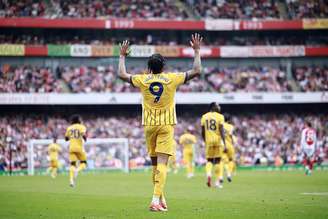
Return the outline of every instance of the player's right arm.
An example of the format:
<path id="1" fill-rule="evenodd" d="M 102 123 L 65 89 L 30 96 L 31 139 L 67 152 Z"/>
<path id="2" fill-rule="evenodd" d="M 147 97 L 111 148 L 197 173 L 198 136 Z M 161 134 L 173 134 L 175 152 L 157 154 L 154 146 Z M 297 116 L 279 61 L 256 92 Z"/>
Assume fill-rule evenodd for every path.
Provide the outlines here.
<path id="1" fill-rule="evenodd" d="M 189 71 L 187 71 L 187 73 L 185 81 L 186 82 L 200 75 L 201 71 L 201 65 L 200 46 L 203 39 L 198 33 L 196 33 L 192 35 L 192 40 L 191 38 L 190 44 L 194 51 L 194 57 L 193 68 Z"/>
<path id="2" fill-rule="evenodd" d="M 126 40 L 121 43 L 123 44 L 120 44 L 120 54 L 119 59 L 118 74 L 120 79 L 131 84 L 131 79 L 132 75 L 128 73 L 127 74 L 125 63 L 125 57 L 128 55 L 129 51 L 129 41 Z"/>

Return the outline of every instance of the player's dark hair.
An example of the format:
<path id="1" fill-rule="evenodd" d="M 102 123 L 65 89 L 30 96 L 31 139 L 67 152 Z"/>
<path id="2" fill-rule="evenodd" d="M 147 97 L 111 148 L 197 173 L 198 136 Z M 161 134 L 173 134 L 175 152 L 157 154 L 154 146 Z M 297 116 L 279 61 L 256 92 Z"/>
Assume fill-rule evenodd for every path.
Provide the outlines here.
<path id="1" fill-rule="evenodd" d="M 312 128 L 312 123 L 309 121 L 306 122 L 306 123 L 308 127 Z"/>
<path id="2" fill-rule="evenodd" d="M 231 122 L 231 116 L 229 114 L 225 114 L 224 116 L 226 121 L 229 122 Z"/>
<path id="3" fill-rule="evenodd" d="M 160 54 L 153 54 L 153 55 L 149 57 L 148 62 L 148 69 L 154 74 L 158 74 L 162 72 L 166 62 L 164 57 Z"/>
<path id="4" fill-rule="evenodd" d="M 215 103 L 217 102 L 214 102 L 210 103 L 209 107 L 209 111 L 214 112 L 220 112 L 220 108 L 219 104 Z"/>
<path id="5" fill-rule="evenodd" d="M 75 114 L 77 115 L 72 115 L 70 119 L 71 123 L 73 124 L 77 123 L 81 123 L 81 119 L 79 115 Z"/>

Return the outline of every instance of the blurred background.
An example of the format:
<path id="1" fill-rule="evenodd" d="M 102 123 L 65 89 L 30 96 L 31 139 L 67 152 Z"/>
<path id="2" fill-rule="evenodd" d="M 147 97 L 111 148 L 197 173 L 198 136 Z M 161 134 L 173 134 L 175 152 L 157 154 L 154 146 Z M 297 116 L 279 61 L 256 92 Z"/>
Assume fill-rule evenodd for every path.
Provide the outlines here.
<path id="1" fill-rule="evenodd" d="M 231 115 L 236 128 L 237 142 L 237 162 L 239 166 L 289 167 L 299 165 L 303 157 L 300 146 L 300 134 L 306 120 L 310 120 L 318 135 L 317 156 L 319 165 L 326 166 L 328 161 L 328 5 L 326 0 L 211 0 L 204 1 L 188 0 L 184 1 L 156 0 L 150 2 L 145 0 L 47 0 L 43 1 L 25 0 L 0 0 L 0 172 L 17 171 L 25 173 L 27 169 L 27 154 L 29 139 L 63 138 L 69 117 L 76 113 L 81 114 L 88 131 L 88 138 L 129 138 L 129 168 L 140 168 L 149 165 L 141 123 L 140 96 L 135 89 L 117 78 L 117 69 L 119 49 L 118 43 L 127 38 L 132 43 L 130 56 L 127 60 L 128 71 L 133 74 L 145 72 L 147 58 L 154 53 L 160 53 L 167 58 L 166 71 L 188 71 L 192 65 L 193 50 L 188 47 L 191 34 L 198 31 L 204 38 L 204 45 L 201 50 L 203 70 L 200 78 L 180 87 L 176 96 L 178 121 L 175 134 L 177 140 L 189 126 L 193 126 L 193 132 L 197 137 L 195 166 L 204 165 L 204 143 L 201 138 L 200 117 L 207 109 L 207 105 L 213 101 L 220 102 L 223 113 Z M 87 150 L 94 163 L 94 168 L 120 167 L 120 148 L 113 149 L 109 154 L 105 146 L 95 150 Z M 47 167 L 46 146 L 38 146 L 34 156 L 35 168 Z M 177 160 L 181 166 L 181 147 L 178 145 Z M 63 152 L 61 164 L 67 163 L 67 155 Z"/>

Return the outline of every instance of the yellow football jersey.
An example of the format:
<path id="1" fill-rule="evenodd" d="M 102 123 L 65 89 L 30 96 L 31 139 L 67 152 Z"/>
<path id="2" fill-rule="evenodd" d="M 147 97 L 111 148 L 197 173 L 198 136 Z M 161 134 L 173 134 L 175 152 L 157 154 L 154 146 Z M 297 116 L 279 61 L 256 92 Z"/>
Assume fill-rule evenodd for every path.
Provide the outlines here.
<path id="1" fill-rule="evenodd" d="M 179 142 L 182 146 L 183 144 L 184 149 L 192 149 L 194 144 L 198 141 L 197 140 L 195 136 L 189 133 L 186 133 L 184 134 L 180 137 Z"/>
<path id="2" fill-rule="evenodd" d="M 225 122 L 223 125 L 223 126 L 225 130 L 225 140 L 227 145 L 229 145 L 233 146 L 233 140 L 232 138 L 234 126 L 230 124 Z"/>
<path id="3" fill-rule="evenodd" d="M 58 158 L 58 154 L 61 150 L 61 149 L 60 145 L 55 143 L 51 143 L 50 145 L 49 143 L 48 149 L 48 153 L 51 161 L 52 160 L 57 160 Z"/>
<path id="4" fill-rule="evenodd" d="M 175 95 L 177 87 L 185 82 L 186 78 L 186 73 L 161 73 L 159 74 L 138 74 L 132 76 L 131 81 L 134 86 L 139 88 L 143 98 L 142 109 L 142 124 L 146 126 L 151 126 L 174 125 L 177 123 L 175 105 Z"/>
<path id="5" fill-rule="evenodd" d="M 65 136 L 69 138 L 69 148 L 70 152 L 80 152 L 82 149 L 83 151 L 83 137 L 86 133 L 86 128 L 84 125 L 80 124 L 73 124 L 69 126 L 66 131 Z"/>
<path id="6" fill-rule="evenodd" d="M 219 132 L 219 127 L 220 123 L 222 126 L 224 122 L 224 117 L 222 114 L 215 112 L 209 112 L 205 114 L 204 114 L 201 119 L 201 127 L 202 125 L 205 129 L 205 142 L 206 146 L 222 146 L 222 141 L 221 136 Z"/>

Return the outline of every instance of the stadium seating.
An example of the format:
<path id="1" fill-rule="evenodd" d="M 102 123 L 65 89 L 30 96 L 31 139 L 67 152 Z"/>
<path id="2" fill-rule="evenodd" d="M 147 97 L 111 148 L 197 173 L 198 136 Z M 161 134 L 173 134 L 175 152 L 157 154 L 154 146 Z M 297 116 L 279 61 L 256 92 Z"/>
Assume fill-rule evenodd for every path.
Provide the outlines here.
<path id="1" fill-rule="evenodd" d="M 222 0 L 218 1 L 216 0 L 202 1 L 194 0 L 196 1 L 190 0 L 192 1 L 186 1 L 190 4 L 188 5 L 193 8 L 196 14 L 202 17 L 209 18 L 215 18 L 238 19 L 263 18 L 269 19 L 280 18 L 280 14 L 275 1 L 267 0 L 241 0 L 237 1 L 227 0 Z"/>
<path id="2" fill-rule="evenodd" d="M 241 36 L 231 35 L 221 36 L 221 34 L 205 33 L 204 36 L 207 40 L 203 44 L 210 46 L 256 46 L 263 45 L 267 46 L 272 45 L 276 46 L 285 45 L 296 45 L 319 46 L 328 46 L 328 38 L 325 34 L 319 35 L 302 35 L 302 37 L 289 35 L 289 37 L 283 36 L 271 36 L 270 34 L 261 36 Z M 101 35 L 96 35 L 96 36 L 84 34 L 75 31 L 74 33 L 58 35 L 54 34 L 49 36 L 46 32 L 35 34 L 20 33 L 14 34 L 0 34 L 0 44 L 13 44 L 36 45 L 43 45 L 52 44 L 57 45 L 76 44 L 99 45 L 118 45 L 123 38 L 115 36 L 106 37 Z M 136 37 L 128 36 L 130 37 L 123 37 L 130 40 L 132 44 L 139 45 L 165 45 L 169 46 L 178 45 L 186 45 L 186 39 L 178 34 L 171 34 L 169 39 L 166 37 L 157 33 L 146 32 L 148 33 L 143 37 L 140 36 Z"/>
<path id="3" fill-rule="evenodd" d="M 328 78 L 327 67 L 312 66 L 304 67 L 295 67 L 293 70 L 294 79 L 288 80 L 285 70 L 268 66 L 258 67 L 250 66 L 246 68 L 222 68 L 204 67 L 204 80 L 195 80 L 186 85 L 180 86 L 179 92 L 203 92 L 214 91 L 222 93 L 247 91 L 245 92 L 276 92 L 299 91 L 305 92 L 318 91 L 327 91 Z M 135 92 L 138 90 L 115 78 L 116 72 L 115 66 L 96 66 L 98 67 L 84 66 L 75 67 L 69 66 L 63 66 L 59 67 L 53 72 L 51 68 L 43 67 L 21 66 L 14 66 L 4 65 L 0 73 L 0 92 L 13 92 L 20 93 L 24 92 L 37 93 L 57 93 L 66 92 L 79 93 L 102 92 Z M 142 73 L 145 69 L 133 68 L 128 71 L 132 73 Z M 182 69 L 176 68 L 172 71 L 183 71 L 188 69 Z M 291 87 L 294 82 L 296 87 Z"/>
<path id="4" fill-rule="evenodd" d="M 268 164 L 272 165 L 277 155 L 287 163 L 293 164 L 301 162 L 302 156 L 299 136 L 305 121 L 309 119 L 313 122 L 318 133 L 319 142 L 318 147 L 323 156 L 328 156 L 328 144 L 327 131 L 324 127 L 328 122 L 327 118 L 324 114 L 318 115 L 312 114 L 305 116 L 293 114 L 271 114 L 261 115 L 252 114 L 248 115 L 238 115 L 233 118 L 233 123 L 236 124 L 236 131 L 238 139 L 237 148 L 237 155 L 239 163 L 243 165 L 247 165 L 260 164 L 261 157 L 265 157 L 268 161 Z M 23 115 L 5 116 L 0 117 L 0 161 L 5 162 L 8 168 L 9 156 L 9 143 L 13 150 L 13 161 L 15 169 L 22 169 L 26 168 L 27 157 L 27 144 L 29 139 L 34 138 L 52 138 L 55 134 L 62 139 L 68 122 L 63 118 L 56 116 L 51 116 Z M 146 162 L 147 153 L 143 136 L 143 130 L 140 117 L 121 116 L 117 117 L 99 116 L 90 116 L 84 118 L 84 123 L 88 128 L 88 138 L 119 138 L 123 136 L 130 139 L 130 160 L 142 160 Z M 176 139 L 185 132 L 186 127 L 191 126 L 195 127 L 194 132 L 198 138 L 197 149 L 198 147 L 197 163 L 204 163 L 204 144 L 201 138 L 200 131 L 200 120 L 194 116 L 180 118 L 179 123 L 176 127 Z M 140 166 L 146 163 L 139 163 Z"/>
<path id="5" fill-rule="evenodd" d="M 27 0 L 12 1 L 2 0 L 0 6 L 0 17 L 38 17 L 61 18 L 141 18 L 172 19 L 176 20 L 202 18 L 248 19 L 286 19 L 309 18 L 323 18 L 327 17 L 328 11 L 328 7 L 325 0 L 310 0 L 312 1 L 302 0 L 298 1 L 292 0 L 281 1 L 280 7 L 278 1 L 266 0 L 210 0 L 206 1 L 194 0 L 184 0 L 180 2 L 170 0 L 162 1 L 158 0 L 154 1 L 150 4 L 144 0 L 127 0 L 121 1 L 115 0 L 97 1 L 85 0 L 53 0 L 46 3 L 41 1 Z M 281 12 L 286 11 L 286 13 Z"/>
<path id="6" fill-rule="evenodd" d="M 328 12 L 328 6 L 326 1 L 324 0 L 286 0 L 288 10 L 290 18 L 327 18 Z"/>

